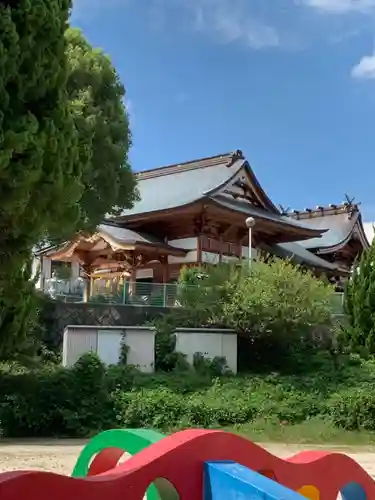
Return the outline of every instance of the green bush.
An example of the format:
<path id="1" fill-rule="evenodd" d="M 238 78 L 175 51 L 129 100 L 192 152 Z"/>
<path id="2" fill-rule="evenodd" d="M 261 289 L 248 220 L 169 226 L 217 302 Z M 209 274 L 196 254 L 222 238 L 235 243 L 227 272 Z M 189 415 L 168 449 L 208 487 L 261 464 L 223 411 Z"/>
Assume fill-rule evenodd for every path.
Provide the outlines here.
<path id="1" fill-rule="evenodd" d="M 175 348 L 176 342 L 174 333 L 178 322 L 176 316 L 172 314 L 166 314 L 152 322 L 152 326 L 155 328 L 155 370 L 158 371 L 169 372 L 174 370 L 179 360 L 179 354 L 175 352 Z"/>
<path id="2" fill-rule="evenodd" d="M 315 326 L 331 325 L 331 308 L 333 288 L 328 284 L 288 261 L 276 258 L 265 261 L 259 260 L 253 263 L 251 270 L 247 264 L 242 266 L 225 264 L 194 269 L 183 269 L 179 281 L 179 287 L 182 305 L 190 311 L 198 325 L 225 325 L 247 335 L 267 337 L 271 334 L 299 338 L 304 331 L 310 332 Z"/>
<path id="3" fill-rule="evenodd" d="M 330 285 L 320 280 L 288 261 L 276 259 L 254 262 L 250 270 L 248 265 L 238 266 L 224 264 L 193 269 L 183 269 L 179 282 L 179 299 L 185 310 L 185 314 L 180 316 L 180 326 L 226 327 L 235 330 L 239 335 L 239 366 L 241 370 L 263 370 L 287 368 L 294 371 L 297 366 L 303 367 L 313 348 L 331 348 L 334 335 L 331 309 L 333 289 Z"/>
<path id="4" fill-rule="evenodd" d="M 216 378 L 206 364 L 201 371 L 173 371 L 169 373 L 144 374 L 129 366 L 104 366 L 94 354 L 84 355 L 71 369 L 47 365 L 39 369 L 28 370 L 15 364 L 0 366 L 0 432 L 6 437 L 41 437 L 62 436 L 77 437 L 88 436 L 104 429 L 120 427 L 148 427 L 157 428 L 167 432 L 177 428 L 234 426 L 262 421 L 273 422 L 275 426 L 301 424 L 315 418 L 330 422 L 337 428 L 375 431 L 375 363 L 372 359 L 366 362 L 354 357 L 343 357 L 338 368 L 334 368 L 329 357 L 317 357 L 314 371 L 288 376 L 278 374 L 240 376 L 222 375 Z"/>
<path id="5" fill-rule="evenodd" d="M 299 268 L 287 261 L 279 259 L 275 259 L 271 261 L 254 263 L 250 272 L 241 275 L 239 279 L 229 302 L 223 305 L 226 322 L 240 332 L 252 337 L 273 337 L 280 338 L 287 342 L 309 338 L 314 328 L 326 325 L 331 326 L 331 303 L 333 290 L 330 286 L 319 280 L 310 273 Z"/>
<path id="6" fill-rule="evenodd" d="M 5 435 L 14 436 L 47 436 L 68 435 L 73 437 L 86 435 L 94 431 L 112 424 L 114 420 L 112 403 L 106 384 L 106 372 L 104 366 L 96 356 L 91 353 L 82 357 L 72 369 L 49 367 L 39 370 L 14 375 L 10 373 L 2 375 L 0 379 L 0 421 Z"/>
<path id="7" fill-rule="evenodd" d="M 371 431 L 375 431 L 375 383 L 366 383 L 359 387 L 349 390 L 337 395 L 332 400 L 330 410 L 333 423 L 338 427 L 348 430 L 357 430 L 362 428 Z"/>

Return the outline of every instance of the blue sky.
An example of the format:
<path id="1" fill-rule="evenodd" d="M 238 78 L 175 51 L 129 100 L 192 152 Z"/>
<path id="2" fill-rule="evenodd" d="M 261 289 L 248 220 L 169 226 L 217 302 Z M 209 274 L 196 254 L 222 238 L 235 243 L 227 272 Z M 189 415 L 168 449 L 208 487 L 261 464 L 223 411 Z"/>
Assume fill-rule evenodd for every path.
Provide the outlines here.
<path id="1" fill-rule="evenodd" d="M 375 220 L 375 0 L 74 0 L 72 24 L 81 28 L 91 43 L 109 54 L 125 85 L 133 135 L 133 145 L 130 156 L 135 171 L 239 149 L 245 153 L 262 185 L 274 202 L 293 208 L 313 207 L 318 204 L 340 203 L 346 192 L 361 203 L 366 220 Z"/>

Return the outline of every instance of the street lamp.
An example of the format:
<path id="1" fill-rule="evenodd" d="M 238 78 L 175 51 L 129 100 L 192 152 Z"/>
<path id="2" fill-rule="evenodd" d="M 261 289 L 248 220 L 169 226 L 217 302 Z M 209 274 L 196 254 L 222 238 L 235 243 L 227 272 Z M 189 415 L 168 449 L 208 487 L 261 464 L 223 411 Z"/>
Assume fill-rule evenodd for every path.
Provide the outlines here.
<path id="1" fill-rule="evenodd" d="M 256 221 L 253 217 L 248 217 L 245 222 L 246 226 L 248 229 L 248 235 L 249 239 L 248 248 L 248 258 L 249 268 L 251 268 L 252 258 L 252 230 L 255 225 Z"/>

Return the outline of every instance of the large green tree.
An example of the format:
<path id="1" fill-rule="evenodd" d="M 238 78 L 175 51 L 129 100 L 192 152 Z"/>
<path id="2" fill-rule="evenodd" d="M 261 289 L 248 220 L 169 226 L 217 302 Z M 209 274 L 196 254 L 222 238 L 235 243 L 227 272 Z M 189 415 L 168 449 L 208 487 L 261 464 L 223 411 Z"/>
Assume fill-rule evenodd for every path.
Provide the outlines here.
<path id="1" fill-rule="evenodd" d="M 124 101 L 125 97 L 125 90 L 112 63 L 102 50 L 93 48 L 78 29 L 68 29 L 66 34 L 69 71 L 67 87 L 79 140 L 79 162 L 82 169 L 82 181 L 84 188 L 79 204 L 80 210 L 80 218 L 74 229 L 93 230 L 107 216 L 118 215 L 123 209 L 131 208 L 137 198 L 136 179 L 132 172 L 128 159 L 128 152 L 131 145 L 131 135 L 128 116 Z"/>
<path id="2" fill-rule="evenodd" d="M 106 214 L 115 215 L 125 208 L 130 208 L 137 197 L 136 182 L 128 162 L 128 152 L 131 142 L 128 118 L 123 100 L 125 91 L 109 59 L 99 50 L 93 49 L 78 30 L 67 29 L 71 0 L 21 0 L 17 2 L 0 2 L 0 356 L 7 356 L 26 334 L 26 326 L 33 313 L 30 283 L 29 259 L 32 248 L 45 238 L 52 240 L 70 237 L 78 230 L 93 230 Z"/>
<path id="3" fill-rule="evenodd" d="M 80 167 L 77 161 L 77 145 L 75 129 L 66 88 L 66 82 L 68 73 L 65 36 L 70 6 L 70 0 L 21 0 L 17 2 L 0 2 L 0 260 L 0 272 L 9 272 L 11 263 L 18 265 L 18 256 L 22 260 L 27 252 L 53 227 L 55 220 L 68 221 L 71 226 L 79 219 L 79 208 L 77 204 L 82 192 Z"/>
<path id="4" fill-rule="evenodd" d="M 344 331 L 343 338 L 347 346 L 360 352 L 367 350 L 370 354 L 375 354 L 375 247 L 374 243 L 369 250 L 363 252 L 359 260 L 354 267 L 352 276 L 348 281 L 346 285 L 344 299 L 344 308 L 349 325 Z"/>
<path id="5" fill-rule="evenodd" d="M 7 356 L 13 352 L 18 343 L 27 333 L 27 326 L 32 313 L 29 277 L 29 258 L 32 247 L 56 228 L 56 222 L 72 227 L 79 221 L 79 201 L 82 190 L 80 164 L 77 160 L 77 136 L 66 87 L 68 73 L 66 32 L 70 6 L 70 0 L 20 0 L 16 2 L 0 1 L 0 356 Z"/>

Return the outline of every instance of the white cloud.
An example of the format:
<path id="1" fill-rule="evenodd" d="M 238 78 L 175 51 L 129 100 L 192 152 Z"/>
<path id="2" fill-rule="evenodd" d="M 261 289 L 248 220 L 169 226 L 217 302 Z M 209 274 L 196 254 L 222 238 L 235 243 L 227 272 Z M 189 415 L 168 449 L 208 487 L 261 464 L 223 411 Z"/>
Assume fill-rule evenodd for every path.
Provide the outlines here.
<path id="1" fill-rule="evenodd" d="M 314 8 L 319 12 L 333 15 L 356 14 L 362 14 L 367 23 L 373 24 L 375 13 L 375 0 L 295 0 L 296 4 L 302 4 Z M 351 69 L 351 76 L 356 79 L 375 79 L 375 52 L 369 56 L 363 56 L 357 64 Z M 355 28 L 344 34 L 346 39 L 349 34 L 356 36 L 360 31 L 360 27 L 364 28 L 364 24 L 358 21 L 358 17 L 354 18 L 350 15 L 351 24 L 355 23 Z M 343 34 L 340 34 L 339 41 L 343 38 Z"/>
<path id="2" fill-rule="evenodd" d="M 353 67 L 351 73 L 352 76 L 357 79 L 375 79 L 375 52 L 371 55 L 362 57 L 358 64 Z"/>
<path id="3" fill-rule="evenodd" d="M 279 35 L 274 27 L 260 20 L 251 9 L 252 2 L 241 0 L 190 0 L 182 3 L 192 12 L 193 16 L 194 27 L 197 31 L 213 37 L 218 41 L 225 43 L 231 43 L 235 42 L 240 43 L 249 48 L 258 49 L 269 47 L 277 47 L 280 43 Z"/>
<path id="4" fill-rule="evenodd" d="M 323 12 L 335 14 L 343 14 L 351 12 L 357 12 L 364 13 L 371 12 L 375 7 L 375 0 L 300 0 L 296 3 L 301 3 L 314 8 Z"/>

